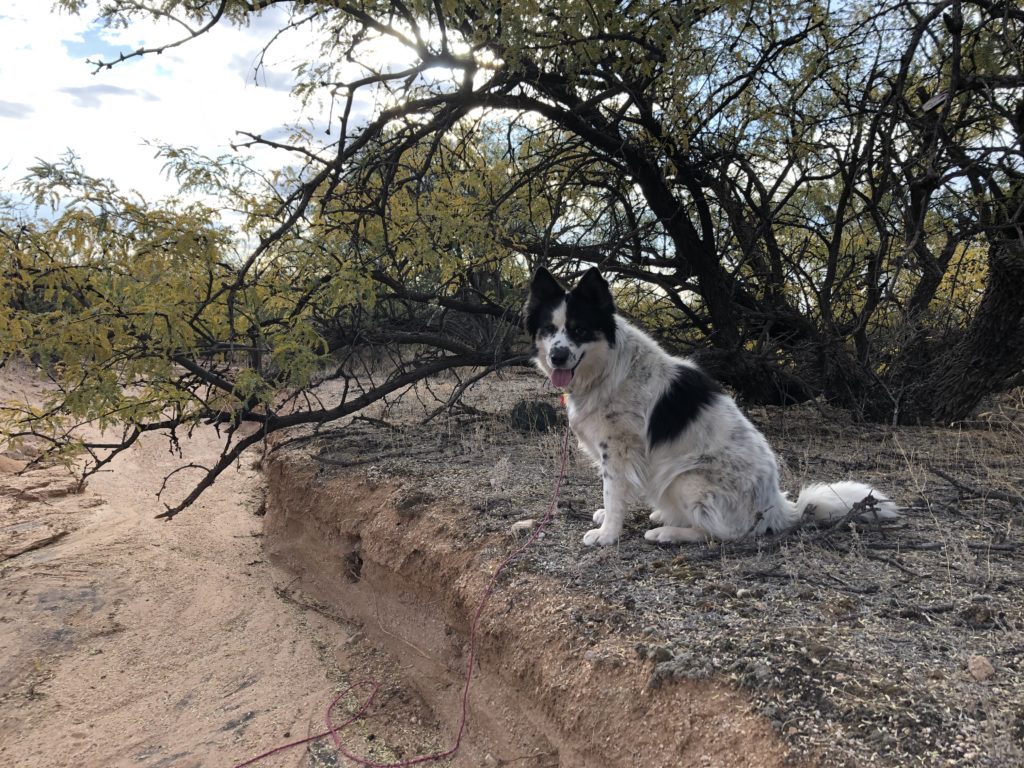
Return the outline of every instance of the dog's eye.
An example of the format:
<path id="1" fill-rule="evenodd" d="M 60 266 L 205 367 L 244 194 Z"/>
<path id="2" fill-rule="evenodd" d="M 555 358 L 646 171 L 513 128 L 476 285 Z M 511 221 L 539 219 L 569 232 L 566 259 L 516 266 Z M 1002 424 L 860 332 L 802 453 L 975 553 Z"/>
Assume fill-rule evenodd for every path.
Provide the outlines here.
<path id="1" fill-rule="evenodd" d="M 567 329 L 567 333 L 574 342 L 580 343 L 594 340 L 594 332 L 587 328 L 578 326 L 569 326 Z"/>
<path id="2" fill-rule="evenodd" d="M 549 323 L 541 327 L 538 333 L 543 336 L 548 336 L 553 335 L 558 331 L 555 325 Z"/>

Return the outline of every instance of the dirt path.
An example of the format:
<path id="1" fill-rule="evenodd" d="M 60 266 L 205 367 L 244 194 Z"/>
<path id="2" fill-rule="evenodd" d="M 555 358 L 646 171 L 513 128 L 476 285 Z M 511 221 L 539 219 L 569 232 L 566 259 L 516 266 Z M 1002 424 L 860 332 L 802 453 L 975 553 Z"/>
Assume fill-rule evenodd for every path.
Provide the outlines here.
<path id="1" fill-rule="evenodd" d="M 352 660 L 343 626 L 278 596 L 274 570 L 264 561 L 260 540 L 261 520 L 253 513 L 261 498 L 260 477 L 248 463 L 222 477 L 195 507 L 169 524 L 152 519 L 161 509 L 154 495 L 164 475 L 183 461 L 168 452 L 166 442 L 155 438 L 129 451 L 107 472 L 93 479 L 84 493 L 70 494 L 67 480 L 54 468 L 16 477 L 20 462 L 0 456 L 0 715 L 0 764 L 22 768 L 68 766 L 229 766 L 317 728 L 324 708 Z M 184 460 L 202 462 L 217 451 L 217 436 L 209 429 L 183 442 Z M 260 765 L 297 765 L 304 751 L 299 749 Z"/>

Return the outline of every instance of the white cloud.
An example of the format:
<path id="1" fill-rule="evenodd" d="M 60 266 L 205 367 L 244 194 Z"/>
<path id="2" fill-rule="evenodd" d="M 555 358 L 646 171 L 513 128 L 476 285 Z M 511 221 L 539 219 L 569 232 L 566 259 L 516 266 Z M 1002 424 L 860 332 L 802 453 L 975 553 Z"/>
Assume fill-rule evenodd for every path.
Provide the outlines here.
<path id="1" fill-rule="evenodd" d="M 25 119 L 29 117 L 34 110 L 32 106 L 28 104 L 0 100 L 0 118 L 17 119 Z"/>
<path id="2" fill-rule="evenodd" d="M 159 101 L 158 97 L 146 91 L 135 91 L 112 85 L 96 84 L 98 85 L 59 88 L 59 92 L 70 94 L 73 99 L 73 106 L 86 109 L 98 108 L 103 106 L 103 96 L 128 96 L 134 98 L 140 98 L 145 101 Z"/>
<path id="3" fill-rule="evenodd" d="M 87 12 L 79 16 L 51 13 L 50 3 L 39 0 L 7 0 L 0 15 L 0 34 L 7 43 L 0 48 L 0 79 L 5 85 L 0 107 L 0 129 L 5 140 L 0 147 L 0 186 L 10 188 L 38 159 L 55 160 L 68 148 L 75 150 L 89 174 L 112 178 L 123 189 L 135 189 L 151 200 L 174 193 L 174 182 L 165 178 L 148 140 L 196 148 L 208 154 L 228 153 L 239 129 L 263 134 L 314 116 L 299 114 L 297 101 L 289 95 L 292 63 L 308 49 L 309 41 L 284 39 L 254 79 L 254 67 L 260 50 L 279 27 L 272 16 L 241 30 L 225 26 L 175 49 L 132 59 L 95 73 L 86 60 L 110 60 L 142 46 L 157 46 L 176 39 L 181 28 L 153 22 L 134 23 L 126 29 L 102 29 Z M 264 167 L 280 166 L 291 160 L 283 154 L 263 151 L 256 156 Z"/>

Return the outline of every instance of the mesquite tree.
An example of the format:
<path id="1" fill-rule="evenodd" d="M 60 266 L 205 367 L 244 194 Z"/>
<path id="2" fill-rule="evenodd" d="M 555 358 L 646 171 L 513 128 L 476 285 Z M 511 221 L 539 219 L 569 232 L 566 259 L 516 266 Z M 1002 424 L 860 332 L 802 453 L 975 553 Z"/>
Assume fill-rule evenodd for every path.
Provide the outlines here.
<path id="1" fill-rule="evenodd" d="M 245 24 L 257 14 L 277 13 L 281 34 L 312 36 L 320 47 L 297 72 L 296 95 L 331 121 L 328 136 L 296 130 L 290 140 L 245 133 L 238 147 L 263 145 L 282 152 L 282 171 L 264 186 L 243 184 L 244 162 L 165 147 L 168 162 L 186 190 L 200 188 L 241 212 L 243 240 L 203 226 L 195 211 L 132 208 L 115 194 L 79 197 L 60 224 L 80 231 L 77 241 L 57 238 L 52 227 L 7 217 L 5 270 L 20 276 L 0 301 L 7 326 L 24 330 L 17 348 L 62 359 L 61 372 L 112 355 L 128 361 L 100 393 L 85 373 L 61 383 L 70 396 L 49 410 L 102 401 L 116 385 L 158 380 L 151 411 L 119 410 L 128 432 L 167 426 L 156 404 L 204 403 L 170 428 L 199 417 L 236 424 L 255 419 L 265 432 L 299 422 L 332 419 L 445 366 L 498 366 L 525 359 L 522 339 L 515 341 L 520 282 L 541 262 L 568 277 L 594 264 L 613 278 L 619 304 L 678 351 L 699 351 L 709 366 L 751 401 L 790 402 L 822 395 L 868 418 L 909 422 L 957 420 L 1021 370 L 1024 356 L 1024 149 L 1024 15 L 1014 3 L 979 0 L 827 4 L 813 0 L 722 2 L 489 0 L 249 2 L 238 0 L 107 1 L 97 11 L 107 24 L 130 24 L 138 18 L 175 19 L 167 38 L 94 65 L 99 74 L 127 59 L 181 46 L 223 24 Z M 294 404 L 324 370 L 361 381 L 341 360 L 354 360 L 370 345 L 394 363 L 382 381 L 337 407 L 270 407 L 286 392 Z M 181 264 L 171 318 L 141 328 L 121 317 L 149 316 L 153 296 L 131 282 L 136 266 L 125 267 L 115 290 L 102 284 L 102 265 L 112 250 L 129 260 L 168 259 Z M 97 313 L 119 319 L 114 327 L 75 325 L 73 349 L 25 331 L 27 314 L 41 307 L 52 313 Z M 42 166 L 32 186 L 38 197 L 81 183 L 72 167 Z M 60 0 L 69 11 L 94 10 L 83 0 Z M 144 249 L 132 228 L 146 230 Z M 168 367 L 156 378 L 147 365 Z"/>

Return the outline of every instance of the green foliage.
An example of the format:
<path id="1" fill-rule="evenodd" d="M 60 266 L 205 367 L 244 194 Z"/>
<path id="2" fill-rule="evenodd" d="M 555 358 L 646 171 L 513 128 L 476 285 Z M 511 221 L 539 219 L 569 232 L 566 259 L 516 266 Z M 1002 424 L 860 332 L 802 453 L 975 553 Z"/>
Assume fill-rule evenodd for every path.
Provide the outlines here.
<path id="1" fill-rule="evenodd" d="M 37 168 L 23 193 L 53 213 L 32 219 L 7 206 L 2 224 L 4 283 L 0 288 L 0 355 L 33 358 L 54 378 L 58 393 L 41 411 L 5 410 L 7 435 L 43 431 L 58 450 L 76 420 L 141 427 L 258 421 L 266 430 L 345 415 L 349 406 L 279 415 L 274 406 L 314 386 L 326 369 L 344 378 L 354 409 L 446 364 L 500 365 L 522 356 L 514 341 L 521 286 L 539 262 L 570 277 L 595 264 L 614 277 L 621 307 L 680 349 L 713 344 L 726 360 L 764 352 L 776 367 L 767 373 L 741 359 L 734 384 L 751 399 L 772 399 L 795 370 L 800 398 L 823 394 L 881 419 L 901 412 L 907 378 L 927 379 L 934 393 L 957 381 L 984 327 L 1014 328 L 1024 338 L 1024 302 L 1010 290 L 1021 217 L 1024 16 L 1010 7 L 972 2 L 831 5 L 814 0 L 703 3 L 522 0 L 369 0 L 354 5 L 312 0 L 287 4 L 287 29 L 317 43 L 296 67 L 295 97 L 331 117 L 331 145 L 299 126 L 282 142 L 251 135 L 245 145 L 288 149 L 291 164 L 264 178 L 237 155 L 206 159 L 190 148 L 157 147 L 183 197 L 153 205 L 86 176 L 71 159 Z M 248 24 L 263 6 L 232 0 L 166 0 L 155 5 L 109 0 L 96 13 L 109 26 L 176 17 L 184 34 L 123 55 L 128 58 L 177 47 L 221 24 Z M 352 373 L 368 346 L 392 363 L 380 380 Z M 972 368 L 997 382 L 1021 362 L 1008 351 Z M 986 307 L 997 307 L 1004 324 L 986 324 Z M 62 9 L 81 14 L 87 3 L 59 0 Z"/>
<path id="2" fill-rule="evenodd" d="M 5 278 L 0 285 L 0 358 L 39 362 L 55 386 L 38 412 L 12 407 L 0 410 L 0 428 L 11 437 L 31 433 L 50 439 L 57 449 L 72 425 L 91 421 L 101 429 L 116 425 L 140 426 L 170 419 L 182 427 L 222 415 L 241 417 L 258 405 L 266 406 L 281 388 L 306 386 L 321 367 L 325 345 L 313 325 L 311 308 L 300 306 L 306 292 L 289 281 L 303 266 L 300 259 L 271 259 L 253 267 L 254 280 L 239 280 L 239 234 L 218 221 L 215 210 L 199 203 L 170 201 L 154 206 L 135 196 L 121 195 L 109 181 L 88 177 L 70 156 L 59 163 L 39 165 L 24 185 L 27 197 L 51 206 L 52 216 L 27 220 L 9 205 L 0 215 L 0 262 Z"/>

